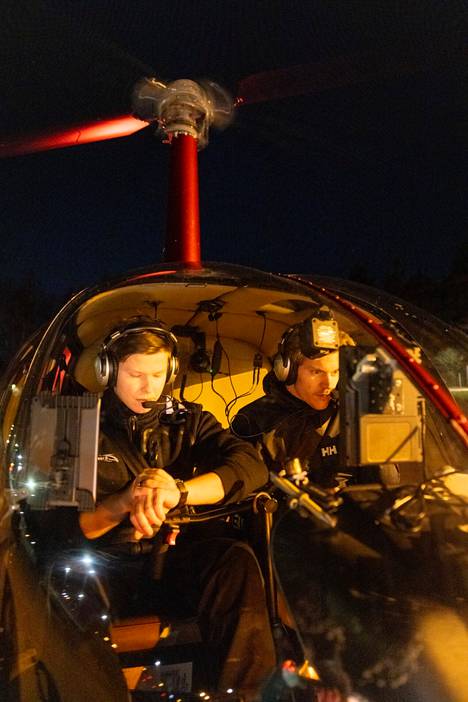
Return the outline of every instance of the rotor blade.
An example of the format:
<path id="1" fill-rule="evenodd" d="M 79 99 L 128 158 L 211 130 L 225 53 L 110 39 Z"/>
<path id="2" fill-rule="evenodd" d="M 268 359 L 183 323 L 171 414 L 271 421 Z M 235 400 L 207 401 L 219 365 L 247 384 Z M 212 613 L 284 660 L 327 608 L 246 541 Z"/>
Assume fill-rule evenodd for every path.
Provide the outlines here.
<path id="1" fill-rule="evenodd" d="M 2 55 L 0 66 L 0 153 L 4 156 L 40 151 L 126 135 L 144 127 L 146 123 L 132 117 L 132 92 L 137 81 L 143 76 L 155 74 L 153 70 L 91 30 L 88 25 L 67 19 L 65 9 L 60 13 L 61 3 L 53 12 L 40 0 L 4 0 L 0 5 L 0 44 Z"/>
<path id="2" fill-rule="evenodd" d="M 131 115 L 124 115 L 118 117 L 67 128 L 54 130 L 34 135 L 0 140 L 0 157 L 9 157 L 62 148 L 111 139 L 130 135 L 148 126 L 147 122 L 139 120 Z"/>
<path id="3" fill-rule="evenodd" d="M 318 94 L 325 91 L 360 84 L 397 78 L 436 68 L 441 68 L 467 58 L 468 50 L 466 47 L 455 52 L 433 53 L 429 55 L 409 50 L 403 54 L 380 53 L 338 57 L 327 61 L 256 73 L 241 80 L 237 90 L 236 105 L 245 105 L 309 94 Z"/>

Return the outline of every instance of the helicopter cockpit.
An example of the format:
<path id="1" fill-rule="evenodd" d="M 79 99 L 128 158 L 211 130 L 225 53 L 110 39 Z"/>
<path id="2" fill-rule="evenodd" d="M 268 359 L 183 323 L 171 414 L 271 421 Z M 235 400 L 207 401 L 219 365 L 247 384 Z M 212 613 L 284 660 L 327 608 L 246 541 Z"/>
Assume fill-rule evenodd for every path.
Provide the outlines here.
<path id="1" fill-rule="evenodd" d="M 85 2 L 3 2 L 2 45 L 6 59 L 2 89 L 0 157 L 20 159 L 5 162 L 4 238 L 5 275 L 24 270 L 29 284 L 31 270 L 57 294 L 61 285 L 74 286 L 161 258 L 165 263 L 129 273 L 79 292 L 15 354 L 0 386 L 0 698 L 12 702 L 235 702 L 466 702 L 468 645 L 468 344 L 466 335 L 380 291 L 341 281 L 304 275 L 277 275 L 231 265 L 202 263 L 200 213 L 207 226 L 208 255 L 284 271 L 311 270 L 397 283 L 406 263 L 423 278 L 449 274 L 449 253 L 454 254 L 453 280 L 464 286 L 467 272 L 454 247 L 466 235 L 464 201 L 466 90 L 466 31 L 460 3 L 229 3 L 167 3 L 163 14 L 156 3 L 103 2 L 88 13 Z M 228 441 L 238 442 L 236 417 L 264 397 L 272 372 L 287 391 L 287 377 L 278 378 L 275 364 L 290 329 L 302 324 L 315 348 L 335 350 L 333 414 L 333 442 L 321 447 L 335 462 L 329 481 L 321 482 L 311 467 L 310 454 L 287 450 L 271 465 L 258 459 L 263 437 L 247 431 L 244 437 L 267 482 L 239 503 L 172 507 L 159 533 L 139 541 L 138 549 L 152 558 L 153 586 L 190 531 L 222 523 L 253 553 L 260 596 L 275 635 L 277 664 L 248 699 L 232 686 L 213 684 L 214 646 L 207 645 L 193 611 L 166 617 L 159 599 L 115 598 L 113 586 L 133 575 L 128 562 L 85 536 L 81 520 L 99 511 L 99 461 L 111 463 L 117 456 L 97 450 L 104 431 L 106 395 L 94 364 L 113 330 L 139 318 L 162 320 L 177 340 L 178 372 L 167 375 L 165 416 L 176 425 L 186 406 L 199 403 L 218 420 Z M 240 115 L 223 147 L 203 162 L 207 187 L 199 203 L 198 151 L 207 145 L 210 128 L 223 129 Z M 164 245 L 161 168 L 168 165 L 168 204 Z M 167 159 L 148 145 L 153 132 L 168 146 Z M 187 558 L 181 571 L 194 579 L 198 561 Z M 256 655 L 261 635 L 246 642 Z M 6 302 L 5 328 L 8 333 L 12 311 Z M 73 146 L 69 159 L 54 150 Z M 122 551 L 134 550 L 134 542 L 122 542 Z M 421 293 L 442 296 L 432 285 Z M 353 342 L 341 345 L 339 331 Z M 317 311 L 327 309 L 328 326 Z M 298 434 L 295 413 L 289 427 Z"/>
<path id="2" fill-rule="evenodd" d="M 285 329 L 306 319 L 318 305 L 328 305 L 338 325 L 356 344 L 341 350 L 339 394 L 341 431 L 340 467 L 351 476 L 358 466 L 397 463 L 401 486 L 345 485 L 329 493 L 287 477 L 266 487 L 268 498 L 279 500 L 282 512 L 292 512 L 296 521 L 280 520 L 269 552 L 276 574 L 268 582 L 279 580 L 292 616 L 303 625 L 294 594 L 297 584 L 284 575 L 285 545 L 291 531 L 306 529 L 308 539 L 323 538 L 323 519 L 316 516 L 325 512 L 329 530 L 350 518 L 346 511 L 371 507 L 372 519 L 384 529 L 400 529 L 405 537 L 427 530 L 432 517 L 425 503 L 435 503 L 439 513 L 448 501 L 458 537 L 466 527 L 466 452 L 459 436 L 414 375 L 410 375 L 381 333 L 382 321 L 370 301 L 342 303 L 350 298 L 317 284 L 230 266 L 190 269 L 166 265 L 76 295 L 55 318 L 47 330 L 26 346 L 16 365 L 9 370 L 9 384 L 2 398 L 3 464 L 9 467 L 7 495 L 11 504 L 2 511 L 12 519 L 14 540 L 14 565 L 7 574 L 9 596 L 6 617 L 16 617 L 16 655 L 23 653 L 32 627 L 41 635 L 33 648 L 58 690 L 73 685 L 92 692 L 92 698 L 105 700 L 111 686 L 114 699 L 164 699 L 160 695 L 200 693 L 207 662 L 196 650 L 200 643 L 194 621 L 169 623 L 151 613 L 140 612 L 138 619 L 113 618 L 113 608 L 105 584 L 109 561 L 91 548 L 58 548 L 50 562 L 44 563 L 56 542 L 52 528 L 58 512 L 65 532 L 69 511 L 94 510 L 101 387 L 96 380 L 94 365 L 99 346 L 113 328 L 139 315 L 164 320 L 178 339 L 180 368 L 172 392 L 179 402 L 200 402 L 228 429 L 240 408 L 263 395 L 262 385 Z M 414 338 L 394 320 L 389 333 L 407 354 L 408 362 L 436 375 Z M 32 662 L 21 671 L 10 672 L 26 700 L 36 684 L 33 673 L 36 667 Z M 76 651 L 76 670 L 71 671 L 59 662 L 71 646 Z M 256 499 L 247 504 L 222 517 L 235 522 L 244 509 L 252 511 Z M 304 658 L 309 658 L 312 637 L 301 633 Z M 90 670 L 87 682 L 79 672 L 84 665 Z M 33 603 L 27 613 L 19 604 L 20 600 Z M 233 695 L 233 691 L 217 690 L 219 695 Z M 457 585 L 455 598 L 465 597 Z M 282 617 L 275 606 L 272 619 Z"/>
<path id="3" fill-rule="evenodd" d="M 206 268 L 199 272 L 168 271 L 166 266 L 152 274 L 136 275 L 116 285 L 78 295 L 57 317 L 39 344 L 33 342 L 23 352 L 27 361 L 16 363 L 3 398 L 4 413 L 3 434 L 11 452 L 12 441 L 7 439 L 14 426 L 16 439 L 26 418 L 21 419 L 27 405 L 19 397 L 35 397 L 47 392 L 56 395 L 98 394 L 102 390 L 96 378 L 94 364 L 101 343 L 111 329 L 133 317 L 148 316 L 164 320 L 177 336 L 179 344 L 180 368 L 173 390 L 178 399 L 199 402 L 210 410 L 227 427 L 240 408 L 263 394 L 262 382 L 271 365 L 281 336 L 287 328 L 308 317 L 318 304 L 330 305 L 330 300 L 321 293 L 319 287 L 308 289 L 301 283 L 256 272 L 254 285 L 244 269 L 233 266 L 225 267 L 220 275 L 216 269 Z M 424 365 L 443 386 L 443 367 L 434 365 L 436 342 L 429 357 L 419 344 L 414 329 L 406 330 L 395 318 L 395 308 L 384 311 L 370 302 L 362 292 L 360 303 L 365 313 L 392 322 L 388 325 L 414 359 L 414 365 Z M 331 306 L 339 327 L 350 336 L 358 347 L 369 348 L 378 346 L 372 333 L 339 306 Z M 446 454 L 440 463 L 425 467 L 425 473 L 430 476 L 442 466 L 458 462 Z M 456 370 L 451 368 L 446 377 L 447 386 Z M 412 326 L 430 333 L 415 320 Z M 441 440 L 439 450 L 447 449 L 448 443 Z M 458 373 L 464 372 L 462 352 Z M 25 370 L 33 356 L 34 361 L 28 374 Z M 442 352 L 443 338 L 439 343 Z"/>

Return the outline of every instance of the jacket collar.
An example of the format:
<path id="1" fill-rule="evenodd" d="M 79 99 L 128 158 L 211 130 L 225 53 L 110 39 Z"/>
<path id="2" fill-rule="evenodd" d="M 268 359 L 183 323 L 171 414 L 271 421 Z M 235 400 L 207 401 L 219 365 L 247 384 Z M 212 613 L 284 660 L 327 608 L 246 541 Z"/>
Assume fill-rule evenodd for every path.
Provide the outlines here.
<path id="1" fill-rule="evenodd" d="M 139 414 L 135 413 L 130 409 L 118 398 L 113 389 L 107 389 L 103 396 L 102 405 L 105 423 L 110 424 L 118 428 L 122 428 L 126 430 L 131 426 L 135 430 L 140 431 L 148 427 L 153 426 L 158 422 L 159 415 L 165 406 L 165 398 L 161 400 L 157 407 L 153 408 L 148 412 Z"/>

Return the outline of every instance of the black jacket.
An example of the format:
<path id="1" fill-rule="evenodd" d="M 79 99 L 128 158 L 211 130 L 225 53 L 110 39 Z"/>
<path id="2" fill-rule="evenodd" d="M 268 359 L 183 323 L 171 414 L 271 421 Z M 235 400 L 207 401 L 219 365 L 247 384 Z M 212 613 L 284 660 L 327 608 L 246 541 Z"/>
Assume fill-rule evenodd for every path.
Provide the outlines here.
<path id="1" fill-rule="evenodd" d="M 125 488 L 146 467 L 161 467 L 174 477 L 185 480 L 207 472 L 214 472 L 221 478 L 225 492 L 223 503 L 239 502 L 268 482 L 268 472 L 254 447 L 224 429 L 211 413 L 203 410 L 201 405 L 178 402 L 169 397 L 148 413 L 135 415 L 117 398 L 113 391 L 106 391 L 103 400 L 101 430 L 98 455 L 97 503 L 101 502 L 107 496 Z M 132 541 L 134 530 L 128 518 L 97 540 L 97 546 L 104 548 L 109 544 Z M 189 530 L 193 538 L 204 538 L 217 527 L 210 524 L 193 526 Z"/>
<path id="2" fill-rule="evenodd" d="M 102 421 L 98 457 L 98 502 L 126 485 L 147 466 L 161 467 L 176 478 L 186 480 L 207 472 L 214 472 L 221 478 L 226 496 L 223 502 L 235 502 L 243 499 L 266 483 L 268 478 L 267 471 L 254 448 L 223 428 L 211 413 L 203 410 L 201 405 L 190 403 L 181 404 L 169 398 L 159 406 L 142 415 L 134 415 L 115 395 L 111 390 L 104 395 Z"/>
<path id="3" fill-rule="evenodd" d="M 233 420 L 232 428 L 236 435 L 249 441 L 257 446 L 270 470 L 278 471 L 283 467 L 285 462 L 294 458 L 299 458 L 308 470 L 310 478 L 316 482 L 327 484 L 331 482 L 338 467 L 338 413 L 337 404 L 332 399 L 327 409 L 319 411 L 314 409 L 288 392 L 271 371 L 264 379 L 264 396 L 242 408 Z"/>
<path id="4" fill-rule="evenodd" d="M 277 472 L 282 469 L 287 461 L 298 457 L 310 480 L 325 487 L 331 487 L 342 481 L 357 483 L 381 483 L 389 488 L 399 484 L 399 470 L 397 465 L 392 463 L 361 466 L 354 468 L 344 468 L 340 465 L 339 446 L 339 417 L 338 402 L 333 398 L 325 410 L 316 410 L 287 391 L 286 387 L 271 372 L 265 377 L 263 386 L 266 395 L 244 407 L 233 420 L 232 428 L 236 435 L 256 445 L 269 469 Z"/>
<path id="5" fill-rule="evenodd" d="M 268 472 L 254 447 L 223 429 L 212 414 L 203 410 L 200 404 L 187 404 L 171 415 L 171 402 L 141 415 L 135 415 L 109 390 L 104 395 L 101 414 L 101 428 L 98 451 L 97 504 L 107 496 L 125 488 L 147 466 L 162 467 L 176 478 L 187 480 L 196 475 L 212 471 L 219 475 L 225 490 L 224 503 L 241 501 L 268 481 Z M 78 513 L 74 507 L 37 512 L 28 511 L 28 528 L 32 530 L 40 543 L 41 557 L 46 561 L 62 549 L 81 548 L 90 545 L 79 525 Z M 96 550 L 134 540 L 134 530 L 128 518 L 92 543 Z M 188 530 L 192 539 L 205 538 L 219 527 L 209 524 L 192 525 Z"/>

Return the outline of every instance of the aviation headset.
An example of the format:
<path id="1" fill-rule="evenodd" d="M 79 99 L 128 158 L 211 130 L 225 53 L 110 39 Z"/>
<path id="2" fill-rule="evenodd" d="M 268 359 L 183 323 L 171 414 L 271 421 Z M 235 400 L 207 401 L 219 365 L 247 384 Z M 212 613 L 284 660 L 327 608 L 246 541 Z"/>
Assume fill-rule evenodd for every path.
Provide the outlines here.
<path id="1" fill-rule="evenodd" d="M 278 349 L 273 359 L 273 371 L 277 379 L 287 385 L 293 385 L 297 379 L 299 364 L 298 358 L 294 359 L 293 355 L 288 347 L 288 343 L 295 334 L 298 338 L 297 352 L 308 358 L 317 358 L 339 349 L 339 331 L 337 323 L 328 307 L 323 306 L 318 309 L 314 315 L 291 327 L 283 334 L 278 345 Z"/>
<path id="2" fill-rule="evenodd" d="M 95 361 L 95 372 L 98 383 L 104 387 L 114 387 L 117 381 L 118 367 L 119 363 L 116 357 L 112 351 L 112 346 L 119 340 L 131 334 L 142 332 L 150 332 L 161 338 L 170 349 L 166 379 L 166 384 L 172 383 L 177 374 L 179 367 L 179 363 L 177 351 L 177 339 L 172 332 L 165 327 L 164 323 L 158 321 L 145 323 L 142 319 L 129 324 L 123 328 L 115 330 L 109 334 L 103 342 L 101 346 Z"/>

